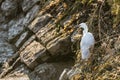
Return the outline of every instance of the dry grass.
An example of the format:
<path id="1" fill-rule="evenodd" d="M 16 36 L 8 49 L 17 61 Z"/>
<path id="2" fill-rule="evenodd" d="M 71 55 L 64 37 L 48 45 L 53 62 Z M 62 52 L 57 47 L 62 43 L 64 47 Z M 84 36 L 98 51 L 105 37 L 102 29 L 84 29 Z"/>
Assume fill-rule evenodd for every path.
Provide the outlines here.
<path id="1" fill-rule="evenodd" d="M 92 58 L 93 59 L 91 63 L 90 61 L 90 64 L 86 65 L 83 64 L 85 63 L 81 63 L 81 58 L 80 51 L 77 50 L 76 53 L 77 55 L 76 62 L 75 66 L 78 65 L 77 68 L 79 68 L 82 72 L 81 74 L 77 74 L 73 76 L 71 80 L 104 80 L 120 80 L 120 46 L 120 38 L 119 40 L 120 34 L 120 26 L 119 28 L 118 22 L 114 23 L 114 21 L 110 20 L 116 18 L 116 16 L 113 16 L 112 11 L 113 10 L 109 7 L 112 6 L 107 4 L 109 3 L 105 0 L 101 1 L 103 2 L 94 2 L 87 6 L 82 7 L 85 8 L 82 12 L 86 11 L 86 13 L 84 14 L 89 14 L 89 15 L 87 19 L 84 21 L 89 25 L 90 31 L 91 32 L 94 34 L 96 41 L 94 52 Z M 87 10 L 91 10 L 90 13 L 89 12 L 87 13 Z M 118 26 L 114 27 L 114 24 L 117 24 Z M 80 17 L 81 21 L 78 22 L 82 22 L 82 17 L 81 19 Z M 91 71 L 89 70 L 91 67 Z M 87 7 L 89 6 L 90 8 Z M 83 19 L 85 18 L 84 16 Z M 92 8 L 91 6 L 92 4 Z"/>

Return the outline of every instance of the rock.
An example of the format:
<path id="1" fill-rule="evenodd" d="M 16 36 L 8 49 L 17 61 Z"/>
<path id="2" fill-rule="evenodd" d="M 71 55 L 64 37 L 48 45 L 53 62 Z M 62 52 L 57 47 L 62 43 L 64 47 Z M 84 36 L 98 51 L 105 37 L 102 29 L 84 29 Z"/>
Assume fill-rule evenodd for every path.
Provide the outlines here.
<path id="1" fill-rule="evenodd" d="M 5 40 L 3 36 L 1 37 L 0 38 L 0 74 L 3 72 L 1 72 L 2 70 L 3 65 L 2 67 L 3 63 L 4 63 L 8 60 L 7 59 L 11 57 L 15 51 L 12 45 L 7 42 L 6 39 Z M 1 33 L 0 36 L 3 35 L 5 35 L 5 37 L 7 36 L 3 33 Z M 1 32 L 1 31 L 0 30 L 0 32 Z M 7 33 L 6 32 L 6 34 L 7 34 Z M 1 76 L 2 75 L 0 75 L 0 76 Z"/>
<path id="2" fill-rule="evenodd" d="M 69 80 L 74 80 L 72 78 L 78 74 L 82 73 L 81 69 L 77 68 L 72 68 L 74 69 L 70 69 L 67 73 L 67 76 Z"/>
<path id="3" fill-rule="evenodd" d="M 37 37 L 41 43 L 45 46 L 47 45 L 47 43 L 61 34 L 60 31 L 58 34 L 56 31 L 55 24 L 52 24 L 51 26 L 51 22 L 49 23 L 44 27 L 39 30 L 36 34 Z"/>
<path id="4" fill-rule="evenodd" d="M 17 76 L 15 77 L 22 76 L 26 75 L 30 73 L 30 70 L 27 68 L 28 67 L 23 64 L 22 64 L 16 68 L 9 73 L 8 74 L 6 77 L 10 77 Z M 23 80 L 24 80 L 24 79 L 23 78 Z"/>
<path id="5" fill-rule="evenodd" d="M 21 51 L 20 55 L 21 59 L 29 68 L 34 69 L 34 67 L 38 65 L 40 61 L 41 62 L 42 62 L 41 59 L 45 54 L 47 56 L 46 52 L 47 54 L 45 47 L 44 47 L 38 42 L 34 41 L 29 45 L 22 51 Z"/>
<path id="6" fill-rule="evenodd" d="M 0 31 L 7 31 L 7 27 L 8 29 L 7 24 L 1 24 L 0 27 Z M 1 20 L 1 19 L 0 18 L 0 20 Z"/>
<path id="7" fill-rule="evenodd" d="M 50 32 L 50 31 L 54 29 L 51 28 L 55 28 L 53 26 L 49 26 L 50 23 L 49 22 L 46 26 L 41 28 L 36 34 L 36 35 L 39 40 L 39 41 L 45 45 L 46 42 L 43 38 L 42 40 L 42 36 L 44 38 L 46 38 L 46 34 Z M 48 38 L 51 36 L 47 37 L 47 40 L 50 40 Z M 52 34 L 52 36 L 53 36 L 53 35 Z"/>
<path id="8" fill-rule="evenodd" d="M 0 63 L 2 63 L 6 61 L 8 57 L 11 57 L 14 52 L 13 46 L 8 43 L 4 40 L 1 39 L 0 42 Z"/>
<path id="9" fill-rule="evenodd" d="M 58 80 L 56 79 L 55 78 L 57 74 L 57 71 L 54 65 L 50 64 L 43 63 L 45 64 L 42 64 L 35 68 L 35 69 L 31 76 L 33 75 L 35 75 L 33 76 L 38 75 L 37 77 L 32 77 L 33 79 L 31 80 Z M 37 74 L 34 74 L 35 73 Z"/>
<path id="10" fill-rule="evenodd" d="M 62 73 L 59 78 L 59 80 L 67 80 L 68 79 L 67 72 L 70 70 L 68 69 L 64 69 Z"/>
<path id="11" fill-rule="evenodd" d="M 29 76 L 31 80 L 59 80 L 59 77 L 62 72 L 64 69 L 65 68 L 69 68 L 73 65 L 73 61 L 70 60 L 70 61 L 59 62 L 55 63 L 45 63 L 41 64 L 35 68 L 33 72 L 32 73 L 31 72 Z"/>
<path id="12" fill-rule="evenodd" d="M 28 34 L 28 32 L 29 31 L 25 32 L 22 34 L 21 35 L 15 44 L 15 45 L 17 48 L 21 47 L 21 45 L 26 41 Z"/>
<path id="13" fill-rule="evenodd" d="M 41 0 L 23 0 L 22 4 L 22 8 L 24 12 L 28 11 L 29 9 L 33 7 L 36 3 L 40 1 Z"/>
<path id="14" fill-rule="evenodd" d="M 55 38 L 61 34 L 58 33 L 57 35 L 56 29 L 52 29 L 54 30 L 51 30 L 45 34 L 43 36 L 39 37 L 39 39 L 44 45 L 48 45 L 46 44 L 48 43 Z M 38 36 L 39 36 L 39 35 L 38 34 Z"/>
<path id="15" fill-rule="evenodd" d="M 14 63 L 17 59 L 19 57 L 19 53 L 17 52 L 15 53 L 9 58 L 7 60 L 3 65 L 3 67 L 2 65 L 3 71 L 4 71 L 9 68 L 13 63 L 14 65 Z M 17 64 L 17 66 L 18 66 L 18 65 Z"/>
<path id="16" fill-rule="evenodd" d="M 46 14 L 44 15 L 43 15 L 39 17 L 35 18 L 35 20 L 27 27 L 35 33 L 37 32 L 49 22 L 52 17 L 50 14 Z"/>
<path id="17" fill-rule="evenodd" d="M 3 23 L 5 20 L 5 15 L 4 17 L 2 13 L 0 13 L 0 23 Z"/>
<path id="18" fill-rule="evenodd" d="M 28 76 L 27 75 L 23 75 L 23 76 L 11 77 L 4 78 L 0 79 L 1 80 L 30 80 Z"/>
<path id="19" fill-rule="evenodd" d="M 34 39 L 35 41 L 36 36 L 34 35 L 33 35 L 26 41 L 25 42 L 21 47 L 19 50 L 21 51 L 27 47 Z"/>
<path id="20" fill-rule="evenodd" d="M 8 35 L 8 40 L 10 41 L 14 39 L 14 38 L 20 34 L 21 34 L 24 29 L 25 28 L 23 22 L 24 24 L 23 19 L 24 18 L 21 18 L 17 20 L 13 20 L 7 25 L 9 26 Z"/>
<path id="21" fill-rule="evenodd" d="M 1 10 L 5 13 L 5 16 L 14 15 L 15 15 L 15 14 L 17 11 L 17 5 L 16 1 L 8 0 L 4 0 L 6 1 L 2 2 L 1 6 Z"/>
<path id="22" fill-rule="evenodd" d="M 82 72 L 81 71 L 79 68 L 74 68 L 70 69 L 66 68 L 68 69 L 64 69 L 59 79 L 60 80 L 80 80 L 78 79 L 83 80 L 79 78 L 81 77 L 79 77 Z M 78 78 L 77 79 L 77 77 L 78 77 Z"/>
<path id="23" fill-rule="evenodd" d="M 50 53 L 50 54 L 55 55 L 65 55 L 71 53 L 71 43 L 70 36 L 68 35 L 62 35 L 58 37 L 48 43 L 46 47 L 47 49 Z"/>
<path id="24" fill-rule="evenodd" d="M 39 11 L 40 7 L 41 6 L 35 5 L 26 15 L 24 19 L 25 24 L 24 22 L 25 26 L 29 26 L 28 25 L 37 15 Z"/>
<path id="25" fill-rule="evenodd" d="M 3 38 L 7 40 L 8 35 L 7 31 L 0 31 L 0 38 Z"/>

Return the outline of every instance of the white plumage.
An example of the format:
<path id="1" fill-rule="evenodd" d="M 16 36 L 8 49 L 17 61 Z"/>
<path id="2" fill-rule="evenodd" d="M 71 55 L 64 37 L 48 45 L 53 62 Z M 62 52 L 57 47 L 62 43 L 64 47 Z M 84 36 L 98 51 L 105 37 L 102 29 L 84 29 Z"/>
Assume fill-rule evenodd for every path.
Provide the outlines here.
<path id="1" fill-rule="evenodd" d="M 88 33 L 88 28 L 86 24 L 87 23 L 83 23 L 79 24 L 80 28 L 81 28 L 85 29 L 83 31 L 83 35 L 80 43 L 81 53 L 82 59 L 87 61 L 90 57 L 91 56 L 90 49 L 94 47 L 95 40 L 93 34 L 89 32 Z"/>

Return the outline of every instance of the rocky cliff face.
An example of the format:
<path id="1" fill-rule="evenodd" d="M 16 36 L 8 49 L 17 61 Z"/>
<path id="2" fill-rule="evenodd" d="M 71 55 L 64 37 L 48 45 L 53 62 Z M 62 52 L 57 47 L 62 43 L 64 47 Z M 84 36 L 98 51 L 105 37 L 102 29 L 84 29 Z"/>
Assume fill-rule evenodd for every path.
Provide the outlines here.
<path id="1" fill-rule="evenodd" d="M 71 59 L 69 57 L 72 53 L 71 50 L 71 39 L 70 37 L 71 33 L 69 32 L 64 32 L 63 28 L 60 25 L 59 27 L 59 22 L 63 16 L 61 15 L 65 9 L 60 7 L 64 7 L 59 0 L 53 1 L 46 1 L 48 2 L 37 0 L 30 0 L 32 1 L 26 0 L 19 1 L 17 0 L 4 0 L 2 1 L 1 2 L 1 7 L 0 9 L 2 13 L 0 13 L 1 31 L 0 36 L 1 34 L 1 42 L 0 46 L 2 47 L 0 51 L 1 60 L 1 64 L 5 63 L 3 67 L 4 67 L 1 71 L 1 77 L 3 77 L 9 73 L 10 72 L 13 70 L 13 71 L 13 75 L 15 71 L 13 69 L 15 69 L 16 68 L 21 70 L 19 66 L 24 64 L 26 65 L 22 66 L 23 70 L 25 66 L 27 67 L 25 71 L 22 72 L 28 73 L 29 71 L 34 69 L 36 70 L 29 75 L 34 74 L 35 74 L 37 69 L 35 69 L 38 66 L 38 68 L 40 68 L 40 72 L 42 70 L 45 70 L 45 72 L 41 73 L 41 77 L 39 77 L 43 80 L 47 80 L 55 78 L 58 79 L 59 76 L 61 71 L 66 67 L 70 67 L 73 63 L 73 61 L 68 65 L 64 64 L 69 62 L 70 61 L 66 61 L 67 59 Z M 59 65 L 55 60 L 57 60 L 57 62 L 61 61 L 65 61 L 60 66 L 64 65 L 60 69 L 60 70 L 56 71 L 59 66 L 57 67 L 55 66 L 56 65 L 58 64 Z M 45 65 L 42 66 L 42 63 L 46 63 Z M 52 64 L 48 64 L 45 62 L 49 62 Z M 39 67 L 38 64 L 39 65 L 43 67 L 43 68 Z M 48 77 L 44 76 L 48 74 Z M 11 66 L 12 66 L 12 68 L 8 68 Z M 54 76 L 52 75 L 56 74 L 56 76 Z M 55 64 L 53 66 L 53 62 Z M 40 76 L 38 73 L 38 77 Z M 68 57 L 66 57 L 64 56 L 69 56 Z M 65 60 L 65 59 L 64 58 L 68 58 Z M 21 64 L 18 63 L 21 62 Z M 50 73 L 53 72 L 53 74 Z M 47 73 L 46 71 L 47 69 Z"/>
<path id="2" fill-rule="evenodd" d="M 84 69 L 80 67 L 82 66 L 75 65 L 73 68 L 71 67 L 75 64 L 73 59 L 74 57 L 78 60 L 76 60 L 76 64 L 82 65 L 80 62 L 80 55 L 76 55 L 78 56 L 76 58 L 74 54 L 78 52 L 76 46 L 77 45 L 75 40 L 76 40 L 80 41 L 81 33 L 75 29 L 75 26 L 81 22 L 85 22 L 89 23 L 90 28 L 91 32 L 95 35 L 96 41 L 99 41 L 96 44 L 95 58 L 93 62 L 95 70 L 95 71 L 103 65 L 94 64 L 97 63 L 101 63 L 103 59 L 102 58 L 103 55 L 108 56 L 110 56 L 116 52 L 114 52 L 115 50 L 118 54 L 120 48 L 118 44 L 119 44 L 119 24 L 113 32 L 112 25 L 112 21 L 108 18 L 111 17 L 112 19 L 112 14 L 107 12 L 111 11 L 107 3 L 108 2 L 99 2 L 99 1 L 88 3 L 87 2 L 83 3 L 83 1 L 71 0 L 0 0 L 0 47 L 1 45 L 0 52 L 1 75 L 0 76 L 1 78 L 7 76 L 3 80 L 5 79 L 10 80 L 14 79 L 19 80 L 23 78 L 22 80 L 58 80 L 60 76 L 60 75 L 65 68 L 67 68 L 67 72 L 65 72 L 70 74 L 64 77 L 66 78 L 63 78 L 63 77 L 59 80 L 68 80 L 66 79 L 72 80 L 76 80 L 84 78 L 92 77 L 92 75 L 86 76 L 82 74 L 81 76 L 81 72 L 80 69 Z M 110 45 L 108 52 L 106 51 L 101 52 L 101 45 L 103 45 L 106 49 L 107 50 Z M 115 34 L 114 39 L 111 39 L 110 35 Z M 96 77 L 100 75 L 100 72 L 94 77 L 97 79 L 100 77 Z M 104 20 L 106 20 L 110 21 L 103 24 Z M 108 55 L 109 51 L 112 52 L 111 55 Z M 107 40 L 105 37 L 107 36 L 110 38 Z M 77 34 L 77 39 L 75 38 L 76 33 Z M 98 71 L 102 71 L 105 67 L 102 67 L 104 68 Z M 104 18 L 99 18 L 104 15 Z M 103 27 L 100 27 L 104 25 L 107 25 Z M 107 42 L 110 42 L 108 46 Z M 120 58 L 118 57 L 117 57 L 113 59 Z M 96 12 L 99 10 L 99 13 Z M 98 48 L 100 51 L 97 51 Z M 108 7 L 108 9 L 106 8 L 104 7 Z M 102 14 L 105 12 L 106 14 Z M 103 44 L 105 41 L 105 45 Z M 105 38 L 104 40 L 101 39 Z M 115 61 L 118 63 L 120 62 Z M 72 68 L 71 70 L 68 69 Z M 111 44 L 114 43 L 113 45 Z M 19 76 L 24 76 L 22 77 Z M 117 79 L 118 75 L 116 78 Z"/>

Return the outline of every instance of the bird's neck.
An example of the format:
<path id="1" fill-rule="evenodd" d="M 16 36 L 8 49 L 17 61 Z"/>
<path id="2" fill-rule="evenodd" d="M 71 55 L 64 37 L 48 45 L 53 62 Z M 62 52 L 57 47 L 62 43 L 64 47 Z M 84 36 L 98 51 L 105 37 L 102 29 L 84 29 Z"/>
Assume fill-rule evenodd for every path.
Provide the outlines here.
<path id="1" fill-rule="evenodd" d="M 87 33 L 88 32 L 88 28 L 85 28 L 83 31 L 83 35 Z"/>

